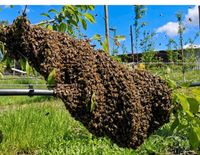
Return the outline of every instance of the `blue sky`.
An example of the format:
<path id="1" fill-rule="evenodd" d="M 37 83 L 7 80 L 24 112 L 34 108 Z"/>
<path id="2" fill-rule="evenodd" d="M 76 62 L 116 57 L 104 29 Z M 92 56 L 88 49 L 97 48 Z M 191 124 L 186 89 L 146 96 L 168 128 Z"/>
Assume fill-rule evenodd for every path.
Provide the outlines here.
<path id="1" fill-rule="evenodd" d="M 188 6 L 184 5 L 184 6 L 177 5 L 177 6 L 173 5 L 169 6 L 164 5 L 160 6 L 159 5 L 155 6 L 151 6 L 147 5 L 147 11 L 142 20 L 148 24 L 145 28 L 141 29 L 141 33 L 144 30 L 157 33 L 154 39 L 155 41 L 155 50 L 162 50 L 166 49 L 166 45 L 168 42 L 169 38 L 175 39 L 178 43 L 177 30 L 177 26 L 176 13 L 180 11 L 183 15 L 183 22 L 187 30 L 184 33 L 184 43 L 190 38 L 194 38 L 195 33 L 199 31 L 198 22 L 198 16 L 197 6 Z M 130 25 L 133 25 L 134 21 L 134 10 L 133 6 L 127 5 L 129 6 L 123 5 L 125 6 L 109 6 L 109 27 L 113 27 L 113 28 L 117 29 L 117 34 L 126 36 L 126 41 L 125 39 L 124 43 L 129 54 L 131 52 L 130 41 Z M 104 11 L 103 6 L 96 6 L 95 9 L 94 14 L 97 14 L 96 20 L 96 24 L 88 24 L 88 29 L 82 33 L 86 34 L 90 38 L 95 34 L 99 34 L 104 35 L 105 31 L 104 26 Z M 29 5 L 28 8 L 27 13 L 31 23 L 37 23 L 47 18 L 40 15 L 40 14 L 48 11 L 49 9 L 54 8 L 58 10 L 62 7 L 60 6 L 33 6 Z M 18 16 L 20 11 L 25 7 L 23 6 L 14 6 L 14 8 L 10 8 L 7 6 L 1 6 L 2 10 L 0 13 L 0 20 L 8 20 L 10 24 Z M 200 38 L 194 43 L 200 46 Z M 193 22 L 189 22 L 188 18 L 191 18 Z M 110 32 L 110 35 L 113 36 L 113 32 Z M 110 42 L 112 48 L 112 40 Z M 118 50 L 121 51 L 121 49 Z"/>

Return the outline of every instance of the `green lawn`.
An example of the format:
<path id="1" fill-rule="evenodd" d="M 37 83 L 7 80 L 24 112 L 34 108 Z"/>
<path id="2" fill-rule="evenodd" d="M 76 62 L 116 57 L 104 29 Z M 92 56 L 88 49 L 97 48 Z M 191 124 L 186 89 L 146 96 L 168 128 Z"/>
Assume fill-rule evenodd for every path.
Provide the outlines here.
<path id="1" fill-rule="evenodd" d="M 183 75 L 182 71 L 180 67 L 169 67 L 165 66 L 160 68 L 154 67 L 153 67 L 149 69 L 148 69 L 152 74 L 157 75 L 163 76 L 165 75 L 169 76 L 171 80 L 173 80 L 177 82 L 181 82 L 183 79 Z M 200 82 L 200 70 L 188 70 L 190 69 L 186 70 L 185 75 L 185 80 L 187 81 L 196 82 Z"/>

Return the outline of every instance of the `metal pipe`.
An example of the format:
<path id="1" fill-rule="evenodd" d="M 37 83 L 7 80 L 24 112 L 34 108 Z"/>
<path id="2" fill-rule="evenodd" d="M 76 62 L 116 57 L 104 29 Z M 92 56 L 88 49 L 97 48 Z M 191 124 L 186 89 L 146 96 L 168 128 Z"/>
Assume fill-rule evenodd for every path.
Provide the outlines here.
<path id="1" fill-rule="evenodd" d="M 191 87 L 195 87 L 200 86 L 200 82 L 193 82 L 188 86 Z"/>
<path id="2" fill-rule="evenodd" d="M 39 89 L 0 89 L 0 96 L 54 96 L 55 94 L 53 90 Z"/>

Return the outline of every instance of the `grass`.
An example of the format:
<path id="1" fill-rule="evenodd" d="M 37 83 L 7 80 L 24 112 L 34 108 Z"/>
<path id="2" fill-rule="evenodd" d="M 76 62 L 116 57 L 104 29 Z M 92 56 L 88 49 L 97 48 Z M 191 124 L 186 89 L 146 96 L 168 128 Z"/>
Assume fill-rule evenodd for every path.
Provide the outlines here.
<path id="1" fill-rule="evenodd" d="M 159 76 L 167 75 L 169 76 L 171 80 L 173 80 L 177 82 L 179 82 L 183 80 L 183 75 L 180 67 L 169 67 L 167 70 L 167 66 L 163 66 L 162 68 L 153 67 L 149 69 L 150 72 L 156 75 L 161 75 Z M 185 75 L 185 80 L 188 81 L 195 82 L 199 82 L 200 80 L 200 70 L 188 70 L 190 69 L 186 70 Z"/>
<path id="2" fill-rule="evenodd" d="M 46 84 L 45 80 L 42 78 L 35 78 L 24 76 L 13 76 L 7 75 L 9 76 L 5 76 L 2 78 L 0 78 L 0 88 L 28 88 L 28 85 L 31 84 L 35 84 L 34 88 L 46 88 L 45 84 Z M 22 85 L 19 85 L 20 84 Z"/>
<path id="3" fill-rule="evenodd" d="M 64 154 L 69 155 L 87 155 L 85 154 L 94 155 L 111 155 L 109 154 L 118 155 L 151 154 L 164 154 L 169 153 L 170 149 L 179 148 L 177 149 L 189 150 L 189 145 L 187 140 L 183 138 L 179 135 L 171 135 L 170 130 L 170 123 L 165 125 L 146 140 L 143 145 L 136 150 L 132 149 L 118 147 L 117 145 L 111 142 L 108 138 L 104 137 L 98 138 L 91 135 L 85 128 L 82 124 L 74 120 L 66 110 L 63 103 L 59 100 L 55 100 L 51 99 L 50 101 L 36 102 L 33 104 L 25 104 L 23 105 L 17 104 L 13 110 L 8 109 L 0 113 L 0 129 L 3 133 L 4 137 L 2 142 L 0 145 L 0 155 L 27 154 L 45 154 L 60 155 Z"/>

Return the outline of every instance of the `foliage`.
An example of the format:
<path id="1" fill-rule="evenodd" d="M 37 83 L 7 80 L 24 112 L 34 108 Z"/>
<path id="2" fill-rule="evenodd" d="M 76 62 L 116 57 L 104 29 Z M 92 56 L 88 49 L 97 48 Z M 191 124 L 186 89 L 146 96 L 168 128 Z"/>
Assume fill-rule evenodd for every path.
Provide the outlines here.
<path id="1" fill-rule="evenodd" d="M 171 127 L 172 132 L 176 132 L 181 133 L 186 136 L 189 140 L 190 146 L 191 144 L 191 149 L 197 150 L 200 151 L 200 147 L 199 149 L 200 143 L 200 97 L 199 99 L 200 94 L 199 92 L 193 91 L 192 90 L 192 95 L 194 96 L 189 96 L 182 93 L 175 92 L 174 95 L 174 100 L 176 104 L 175 103 L 174 108 L 173 110 L 175 111 L 174 115 L 174 119 L 173 123 Z"/>
<path id="2" fill-rule="evenodd" d="M 94 23 L 95 23 L 95 19 L 93 15 L 90 12 L 94 10 L 94 6 L 90 5 L 74 5 L 76 6 L 70 5 L 66 5 L 62 7 L 60 11 L 58 11 L 55 9 L 50 9 L 47 13 L 43 13 L 40 15 L 47 17 L 48 19 L 48 21 L 39 23 L 39 25 L 45 26 L 48 28 L 65 33 L 66 32 L 74 37 L 75 37 L 76 31 L 80 30 L 82 26 L 82 28 L 85 30 L 87 29 L 87 22 Z"/>
<path id="3" fill-rule="evenodd" d="M 168 74 L 166 72 L 165 78 L 168 82 L 170 87 L 173 89 L 173 103 L 172 112 L 173 116 L 171 127 L 171 131 L 173 135 L 176 134 L 181 134 L 186 137 L 189 141 L 191 148 L 189 148 L 198 151 L 200 151 L 200 121 L 200 91 L 198 91 L 194 89 L 190 92 L 190 95 L 183 93 L 179 90 L 176 88 L 180 87 L 183 89 L 188 87 L 189 83 L 182 83 L 181 85 L 177 86 L 176 82 L 175 82 L 169 78 Z"/>
<path id="4" fill-rule="evenodd" d="M 47 80 L 47 84 L 52 85 L 56 84 L 55 83 L 56 71 L 55 67 L 50 73 L 48 76 Z"/>
<path id="5" fill-rule="evenodd" d="M 142 54 L 141 61 L 147 64 L 156 62 L 156 52 L 152 50 L 151 51 L 147 51 Z"/>
<path id="6" fill-rule="evenodd" d="M 154 32 L 148 32 L 144 31 L 143 34 L 143 38 L 141 40 L 140 44 L 140 48 L 141 48 L 143 52 L 152 51 L 154 50 L 154 41 L 155 43 L 154 38 L 156 33 Z"/>
<path id="7" fill-rule="evenodd" d="M 179 61 L 178 56 L 179 52 L 178 54 L 178 46 L 176 42 L 174 40 L 170 38 L 167 45 L 166 44 L 167 48 L 167 55 L 169 62 L 173 62 L 171 63 L 175 62 L 178 62 Z"/>

